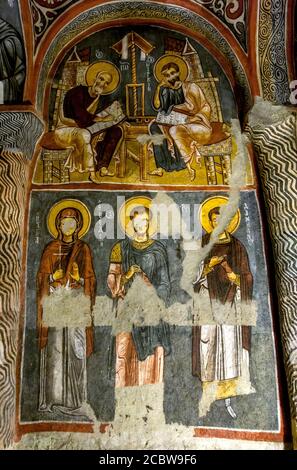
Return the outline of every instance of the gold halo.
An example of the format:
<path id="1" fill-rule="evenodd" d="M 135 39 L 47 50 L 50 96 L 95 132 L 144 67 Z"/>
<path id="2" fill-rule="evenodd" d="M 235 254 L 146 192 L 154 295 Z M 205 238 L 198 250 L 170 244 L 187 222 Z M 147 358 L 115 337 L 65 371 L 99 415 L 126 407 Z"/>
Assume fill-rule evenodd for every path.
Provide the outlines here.
<path id="1" fill-rule="evenodd" d="M 47 221 L 47 225 L 49 233 L 56 239 L 58 235 L 58 231 L 56 227 L 56 219 L 60 211 L 64 209 L 71 208 L 77 209 L 81 213 L 82 219 L 82 227 L 78 234 L 78 238 L 82 238 L 89 230 L 91 222 L 91 215 L 88 209 L 85 204 L 78 200 L 72 199 L 65 199 L 58 202 L 52 206 L 48 214 Z"/>
<path id="2" fill-rule="evenodd" d="M 103 71 L 108 73 L 112 76 L 112 80 L 110 84 L 106 88 L 102 95 L 106 95 L 112 93 L 118 86 L 120 82 L 121 77 L 120 72 L 116 66 L 112 63 L 108 61 L 98 61 L 91 64 L 86 71 L 85 76 L 85 81 L 88 86 L 92 86 L 96 77 L 98 73 Z"/>
<path id="3" fill-rule="evenodd" d="M 130 216 L 131 212 L 137 207 L 141 206 L 145 208 L 151 209 L 153 202 L 149 197 L 144 196 L 135 197 L 131 198 L 124 202 L 119 211 L 119 222 L 123 231 L 124 231 L 129 238 L 133 238 L 135 234 Z M 149 228 L 148 232 L 149 238 L 153 237 L 157 231 L 156 218 L 152 217 L 149 223 Z"/>
<path id="4" fill-rule="evenodd" d="M 210 211 L 216 207 L 220 207 L 228 203 L 228 198 L 224 196 L 212 196 L 203 202 L 200 207 L 198 216 L 200 220 L 201 224 L 203 228 L 207 233 L 212 233 L 213 229 L 208 216 Z M 240 224 L 241 218 L 241 214 L 239 208 L 226 228 L 226 231 L 232 234 L 236 231 Z"/>
<path id="5" fill-rule="evenodd" d="M 179 56 L 172 54 L 165 54 L 159 58 L 155 64 L 154 69 L 154 73 L 155 77 L 158 82 L 161 82 L 163 79 L 161 72 L 162 68 L 167 64 L 171 62 L 175 63 L 178 65 L 180 73 L 180 79 L 182 82 L 186 80 L 189 74 L 189 71 L 188 66 L 184 59 L 183 59 Z"/>

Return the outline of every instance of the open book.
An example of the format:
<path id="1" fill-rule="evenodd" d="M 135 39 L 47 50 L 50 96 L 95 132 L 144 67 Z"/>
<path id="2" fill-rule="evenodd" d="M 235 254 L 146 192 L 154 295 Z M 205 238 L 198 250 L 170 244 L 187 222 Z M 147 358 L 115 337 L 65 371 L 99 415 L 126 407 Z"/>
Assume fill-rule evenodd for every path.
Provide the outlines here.
<path id="1" fill-rule="evenodd" d="M 188 115 L 179 112 L 173 111 L 172 111 L 167 115 L 163 112 L 159 112 L 157 115 L 156 119 L 156 123 L 160 124 L 171 125 L 185 124 L 187 121 Z"/>
<path id="2" fill-rule="evenodd" d="M 119 102 L 115 100 L 112 104 L 96 115 L 96 116 L 101 117 L 105 117 L 109 115 L 113 116 L 113 120 L 109 121 L 96 122 L 87 128 L 90 132 L 91 134 L 95 134 L 106 129 L 111 127 L 119 123 L 124 120 L 126 116 L 123 111 Z"/>

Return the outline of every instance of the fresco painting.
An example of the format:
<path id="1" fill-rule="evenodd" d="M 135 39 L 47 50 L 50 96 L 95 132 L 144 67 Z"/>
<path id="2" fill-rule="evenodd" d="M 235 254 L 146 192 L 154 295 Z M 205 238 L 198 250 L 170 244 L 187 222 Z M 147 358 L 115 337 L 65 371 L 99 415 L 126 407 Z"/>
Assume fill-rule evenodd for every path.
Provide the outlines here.
<path id="1" fill-rule="evenodd" d="M 12 1 L 7 9 L 7 2 L 3 0 L 0 3 L 0 66 L 0 105 L 9 105 L 23 102 L 23 91 L 26 74 L 26 59 L 24 46 L 22 29 L 18 5 Z"/>
<path id="2" fill-rule="evenodd" d="M 34 180 L 37 184 L 53 184 L 78 182 L 157 185 L 198 186 L 228 185 L 232 174 L 232 161 L 236 152 L 236 144 L 231 129 L 231 119 L 237 116 L 234 96 L 227 78 L 217 62 L 195 41 L 176 33 L 158 28 L 138 28 L 119 28 L 95 34 L 72 49 L 57 71 L 52 89 L 49 118 L 49 132 L 44 135 L 41 142 L 41 150 Z M 253 184 L 252 163 L 248 162 L 246 184 Z"/>
<path id="3" fill-rule="evenodd" d="M 30 216 L 31 231 L 28 258 L 31 262 L 28 280 L 24 360 L 22 379 L 22 422 L 54 422 L 94 423 L 94 419 L 112 423 L 115 418 L 117 403 L 114 396 L 122 388 L 163 386 L 162 407 L 166 422 L 191 426 L 278 431 L 281 417 L 271 411 L 279 408 L 276 370 L 272 368 L 263 375 L 257 373 L 263 358 L 273 364 L 275 357 L 267 276 L 256 193 L 250 190 L 242 191 L 240 207 L 203 262 L 191 267 L 191 261 L 206 244 L 216 224 L 222 207 L 229 200 L 225 192 L 192 191 L 167 193 L 165 197 L 172 206 L 171 210 L 173 229 L 165 235 L 155 210 L 164 211 L 164 192 L 81 191 L 77 193 L 63 190 L 59 192 L 37 191 L 32 192 Z M 194 209 L 193 215 L 198 231 L 193 233 L 190 250 L 183 225 L 183 209 L 187 204 Z M 264 410 L 260 417 L 256 412 L 258 405 Z M 185 281 L 188 275 L 191 280 L 188 286 Z M 30 391 L 30 405 L 26 398 Z M 179 372 L 174 371 L 179 363 Z"/>
<path id="4" fill-rule="evenodd" d="M 234 12 L 222 2 L 220 8 L 210 1 L 191 1 L 191 11 L 179 0 L 173 5 L 151 2 L 90 2 L 88 10 L 85 2 L 31 0 L 25 3 L 0 0 L 0 121 L 13 104 L 15 109 L 0 139 L 0 154 L 13 165 L 25 155 L 30 160 L 23 174 L 19 166 L 10 173 L 26 201 L 16 218 L 23 221 L 22 270 L 15 288 L 20 290 L 20 321 L 15 398 L 15 438 L 21 442 L 31 435 L 56 432 L 73 436 L 94 435 L 105 448 L 131 448 L 146 438 L 150 446 L 158 431 L 178 447 L 204 436 L 212 449 L 217 438 L 283 445 L 287 427 L 276 328 L 276 312 L 260 181 L 264 169 L 258 171 L 256 154 L 263 143 L 260 133 L 255 148 L 246 136 L 253 133 L 246 117 L 255 96 L 281 93 L 275 84 L 264 86 L 268 79 L 265 52 L 250 53 L 265 29 L 262 2 L 252 7 L 250 2 L 234 2 Z M 263 178 L 268 187 L 285 154 L 280 151 L 274 170 Z M 278 134 L 279 145 L 289 146 L 288 126 Z M 257 9 L 258 37 L 248 27 Z M 11 247 L 11 262 L 19 263 L 19 250 Z M 21 141 L 26 150 L 16 154 Z"/>
<path id="5" fill-rule="evenodd" d="M 265 257 L 261 235 L 261 221 L 254 183 L 252 153 L 248 153 L 240 206 L 213 244 L 212 235 L 219 223 L 221 209 L 228 203 L 228 188 L 231 182 L 233 163 L 240 145 L 232 131 L 232 120 L 237 117 L 236 101 L 229 81 L 218 63 L 201 44 L 176 32 L 156 27 L 141 28 L 110 28 L 85 38 L 68 52 L 53 78 L 48 114 L 48 129 L 40 141 L 30 205 L 30 241 L 28 247 L 28 278 L 26 325 L 22 376 L 21 423 L 77 423 L 93 425 L 97 421 L 111 423 L 118 419 L 118 393 L 130 393 L 138 387 L 161 391 L 159 406 L 165 423 L 196 427 L 243 429 L 279 432 L 280 422 L 279 405 L 276 368 L 272 368 L 265 379 L 256 373 L 263 358 L 274 365 L 275 356 Z M 27 402 L 29 363 L 32 400 Z M 253 410 L 260 404 L 266 408 L 260 418 Z M 200 251 L 209 249 L 201 260 Z"/>

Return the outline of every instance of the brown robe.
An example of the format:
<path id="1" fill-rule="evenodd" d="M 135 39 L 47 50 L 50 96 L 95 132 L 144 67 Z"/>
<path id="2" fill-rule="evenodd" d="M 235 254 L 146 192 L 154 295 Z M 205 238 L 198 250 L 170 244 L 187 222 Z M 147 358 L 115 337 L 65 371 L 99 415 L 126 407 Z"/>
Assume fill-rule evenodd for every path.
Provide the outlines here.
<path id="1" fill-rule="evenodd" d="M 240 276 L 240 283 L 241 301 L 247 303 L 251 302 L 252 298 L 253 284 L 253 279 L 249 264 L 248 256 L 245 248 L 240 241 L 229 233 L 230 240 L 226 243 L 218 243 L 214 245 L 205 260 L 205 265 L 207 265 L 212 257 L 217 256 L 224 256 L 229 266 L 234 273 Z M 236 285 L 229 280 L 226 272 L 222 265 L 217 265 L 207 276 L 209 295 L 211 300 L 219 301 L 223 304 L 230 303 L 231 305 L 234 300 L 236 292 Z M 192 372 L 194 376 L 200 377 L 200 346 L 201 326 L 193 326 L 192 349 Z M 242 347 L 250 352 L 251 340 L 251 330 L 250 326 L 242 326 Z M 207 234 L 202 239 L 202 246 L 205 246 L 209 241 L 211 235 Z"/>
<path id="2" fill-rule="evenodd" d="M 84 294 L 90 298 L 90 311 L 95 303 L 96 287 L 96 281 L 90 248 L 85 242 L 78 240 L 73 243 L 66 243 L 58 239 L 49 243 L 43 252 L 37 276 L 37 303 L 38 307 L 37 322 L 39 344 L 39 348 L 42 349 L 46 346 L 48 335 L 48 328 L 42 324 L 43 314 L 43 309 L 42 304 L 44 297 L 50 295 L 50 286 L 59 284 L 64 287 L 68 281 L 73 289 L 82 287 L 80 282 L 72 279 L 70 275 L 73 267 L 73 263 L 76 262 L 78 266 L 80 277 L 84 279 Z M 86 354 L 88 358 L 93 351 L 93 327 L 91 326 L 86 328 Z M 51 277 L 57 269 L 63 269 L 65 274 L 63 278 L 57 281 L 51 282 Z"/>

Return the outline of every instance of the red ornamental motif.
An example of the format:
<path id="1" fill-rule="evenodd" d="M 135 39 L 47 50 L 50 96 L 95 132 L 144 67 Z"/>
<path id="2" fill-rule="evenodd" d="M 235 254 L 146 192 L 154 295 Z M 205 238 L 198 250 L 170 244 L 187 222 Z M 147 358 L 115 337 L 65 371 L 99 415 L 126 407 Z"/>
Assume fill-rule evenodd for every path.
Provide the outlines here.
<path id="1" fill-rule="evenodd" d="M 73 0 L 30 0 L 31 5 L 31 9 L 34 23 L 35 41 L 35 47 L 37 47 L 42 37 L 54 20 L 70 6 L 74 3 Z"/>
<path id="2" fill-rule="evenodd" d="M 64 4 L 69 3 L 69 0 L 35 0 L 35 3 L 40 6 L 49 9 L 54 9 L 63 5 Z"/>
<path id="3" fill-rule="evenodd" d="M 194 0 L 199 4 L 203 6 L 211 11 L 223 22 L 231 29 L 244 48 L 246 48 L 246 20 L 247 4 L 246 0 Z"/>
<path id="4" fill-rule="evenodd" d="M 244 13 L 244 0 L 235 0 L 237 1 L 233 1 L 227 2 L 226 9 L 226 16 L 229 18 L 234 20 L 240 18 Z"/>

